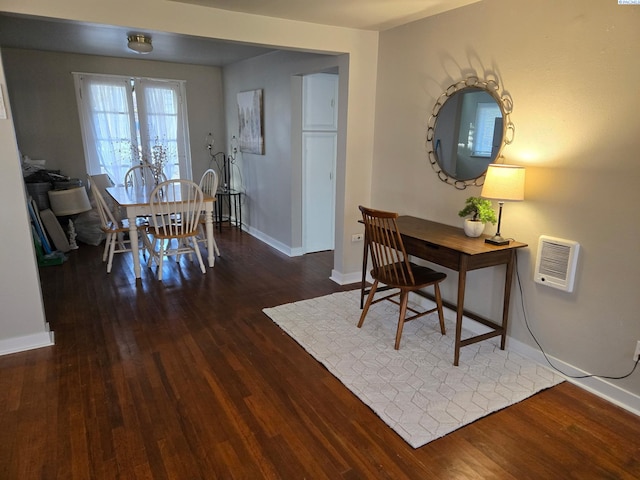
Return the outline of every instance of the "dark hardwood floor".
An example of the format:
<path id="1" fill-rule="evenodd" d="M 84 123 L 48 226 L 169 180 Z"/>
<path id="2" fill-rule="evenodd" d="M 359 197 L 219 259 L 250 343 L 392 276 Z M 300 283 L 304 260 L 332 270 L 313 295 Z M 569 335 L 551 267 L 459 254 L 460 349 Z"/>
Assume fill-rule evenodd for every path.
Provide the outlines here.
<path id="1" fill-rule="evenodd" d="M 40 269 L 47 318 L 56 337 L 56 346 L 0 357 L 0 480 L 59 479 L 427 479 L 640 479 L 640 418 L 566 382 L 415 450 L 402 440 L 348 390 L 260 311 L 264 308 L 345 289 L 329 280 L 333 260 L 331 252 L 288 258 L 245 233 L 227 227 L 216 237 L 223 256 L 202 276 L 195 264 L 167 262 L 162 283 L 144 268 L 142 280 L 135 282 L 130 259 L 118 254 L 110 275 L 101 261 L 102 248 L 83 245 L 62 265 Z"/>

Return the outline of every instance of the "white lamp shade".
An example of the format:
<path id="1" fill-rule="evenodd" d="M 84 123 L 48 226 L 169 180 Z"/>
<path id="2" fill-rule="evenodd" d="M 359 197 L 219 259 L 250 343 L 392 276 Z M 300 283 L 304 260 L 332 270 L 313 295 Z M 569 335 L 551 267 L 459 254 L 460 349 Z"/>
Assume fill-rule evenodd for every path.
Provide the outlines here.
<path id="1" fill-rule="evenodd" d="M 512 165 L 498 164 L 490 164 L 487 170 L 481 194 L 481 197 L 491 199 L 510 201 L 522 201 L 524 198 L 524 193 L 525 171 L 524 167 Z"/>
<path id="2" fill-rule="evenodd" d="M 56 216 L 66 216 L 78 214 L 92 209 L 85 187 L 77 187 L 65 190 L 50 190 L 48 193 L 51 209 Z"/>

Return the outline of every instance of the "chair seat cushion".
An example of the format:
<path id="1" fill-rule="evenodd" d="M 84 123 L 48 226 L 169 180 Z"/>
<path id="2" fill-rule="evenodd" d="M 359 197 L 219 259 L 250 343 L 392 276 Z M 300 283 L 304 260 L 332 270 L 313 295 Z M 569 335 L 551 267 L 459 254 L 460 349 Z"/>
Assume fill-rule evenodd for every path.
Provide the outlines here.
<path id="1" fill-rule="evenodd" d="M 410 263 L 414 278 L 414 284 L 409 283 L 409 275 L 406 273 L 407 282 L 404 282 L 400 279 L 393 278 L 381 269 L 378 273 L 374 270 L 371 271 L 371 276 L 375 279 L 384 284 L 394 288 L 398 288 L 410 286 L 420 288 L 442 281 L 446 278 L 446 274 L 442 272 L 436 271 L 428 267 Z M 397 263 L 395 268 L 406 271 L 406 266 L 402 263 Z"/>

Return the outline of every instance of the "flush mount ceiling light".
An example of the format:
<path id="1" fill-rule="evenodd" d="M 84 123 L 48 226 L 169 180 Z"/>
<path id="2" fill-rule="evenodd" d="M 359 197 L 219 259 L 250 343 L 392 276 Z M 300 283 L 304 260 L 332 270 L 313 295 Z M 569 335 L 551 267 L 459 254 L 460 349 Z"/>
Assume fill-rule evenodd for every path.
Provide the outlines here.
<path id="1" fill-rule="evenodd" d="M 136 52 L 141 54 L 145 54 L 150 53 L 153 49 L 151 37 L 140 34 L 134 34 L 128 36 L 128 48 Z"/>

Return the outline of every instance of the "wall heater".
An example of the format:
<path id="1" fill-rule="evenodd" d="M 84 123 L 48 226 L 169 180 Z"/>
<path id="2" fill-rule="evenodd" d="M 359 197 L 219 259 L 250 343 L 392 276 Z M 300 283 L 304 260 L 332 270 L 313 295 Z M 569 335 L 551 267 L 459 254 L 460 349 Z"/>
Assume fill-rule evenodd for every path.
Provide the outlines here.
<path id="1" fill-rule="evenodd" d="M 538 252 L 535 269 L 534 282 L 568 292 L 573 292 L 578 255 L 580 246 L 578 242 L 543 235 L 539 237 Z"/>

